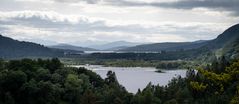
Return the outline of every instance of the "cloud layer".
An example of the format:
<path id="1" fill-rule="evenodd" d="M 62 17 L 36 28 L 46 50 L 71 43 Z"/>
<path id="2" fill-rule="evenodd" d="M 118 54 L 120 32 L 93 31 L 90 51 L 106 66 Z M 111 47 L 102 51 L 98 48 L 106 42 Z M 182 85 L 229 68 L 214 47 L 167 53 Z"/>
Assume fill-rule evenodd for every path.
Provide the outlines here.
<path id="1" fill-rule="evenodd" d="M 165 8 L 182 9 L 187 9 L 202 8 L 206 8 L 211 9 L 217 11 L 224 11 L 231 12 L 233 15 L 238 16 L 239 16 L 239 0 L 178 0 L 167 2 L 149 2 L 126 0 L 53 0 L 57 2 L 72 3 L 85 2 L 91 4 L 100 4 L 118 6 L 129 6 L 134 7 L 132 6 L 140 7 L 149 6 L 161 8 Z"/>
<path id="2" fill-rule="evenodd" d="M 218 31 L 210 27 L 214 24 L 205 24 L 195 23 L 184 25 L 174 24 L 170 23 L 160 24 L 156 26 L 144 26 L 140 24 L 118 25 L 111 25 L 105 20 L 103 20 L 81 16 L 66 16 L 58 14 L 54 12 L 26 11 L 21 12 L 14 12 L 6 13 L 0 12 L 1 17 L 0 20 L 1 26 L 0 30 L 6 33 L 19 34 L 29 34 L 38 36 L 43 38 L 43 39 L 50 35 L 49 38 L 55 34 L 59 34 L 60 42 L 76 41 L 85 40 L 113 40 L 117 41 L 117 39 L 125 39 L 128 41 L 149 41 L 152 39 L 153 42 L 158 40 L 152 38 L 156 38 L 158 39 L 163 36 L 172 38 L 164 41 L 174 41 L 176 40 L 181 41 L 185 41 L 187 37 L 193 39 L 196 37 L 203 37 L 201 38 L 207 37 L 211 38 L 216 36 L 206 36 L 210 34 L 210 33 Z M 162 38 L 161 41 L 162 41 L 166 38 Z"/>
<path id="3" fill-rule="evenodd" d="M 0 32 L 4 35 L 9 36 L 16 39 L 25 40 L 47 44 L 54 43 L 71 43 L 77 45 L 81 45 L 87 43 L 95 43 L 95 44 L 122 40 L 136 42 L 159 42 L 182 41 L 191 41 L 203 39 L 213 39 L 227 28 L 238 21 L 238 8 L 236 4 L 238 4 L 238 0 L 163 0 L 159 2 L 158 0 L 44 0 L 46 1 L 38 0 L 2 0 L 0 3 Z M 233 14 L 228 16 L 226 12 Z"/>

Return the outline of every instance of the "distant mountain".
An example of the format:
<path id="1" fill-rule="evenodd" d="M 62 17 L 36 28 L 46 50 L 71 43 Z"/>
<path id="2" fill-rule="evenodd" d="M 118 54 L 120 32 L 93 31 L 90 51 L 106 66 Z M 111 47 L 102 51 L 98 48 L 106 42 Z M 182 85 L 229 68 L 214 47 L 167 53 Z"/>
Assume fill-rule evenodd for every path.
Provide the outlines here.
<path id="1" fill-rule="evenodd" d="M 24 39 L 24 41 L 33 42 L 34 43 L 41 44 L 45 46 L 50 46 L 60 44 L 58 43 L 57 42 L 45 39 L 37 39 L 33 38 L 35 39 Z"/>
<path id="2" fill-rule="evenodd" d="M 117 42 L 113 42 L 101 45 L 96 45 L 90 46 L 88 47 L 100 50 L 113 50 L 111 49 L 116 50 L 123 48 L 123 47 L 127 48 L 125 47 L 130 47 L 135 46 L 140 44 L 142 43 L 136 43 L 124 41 L 115 41 Z"/>
<path id="3" fill-rule="evenodd" d="M 210 40 L 196 40 L 198 41 L 194 41 L 194 43 L 203 43 L 208 41 Z"/>
<path id="4" fill-rule="evenodd" d="M 238 24 L 231 27 L 226 30 L 215 39 L 211 40 L 201 40 L 193 42 L 179 42 L 161 43 L 150 44 L 140 45 L 123 49 L 119 50 L 121 51 L 128 52 L 152 52 L 169 51 L 186 50 L 190 50 L 194 49 L 195 51 L 199 51 L 205 49 L 207 49 L 213 52 L 218 56 L 220 56 L 224 55 L 228 57 L 234 58 L 237 57 L 239 58 L 239 24 Z"/>
<path id="5" fill-rule="evenodd" d="M 117 46 L 119 47 L 115 47 L 107 49 L 107 50 L 112 51 L 118 51 L 123 49 L 130 48 L 126 46 Z"/>
<path id="6" fill-rule="evenodd" d="M 12 38 L 5 37 L 1 35 L 0 36 L 0 58 L 14 58 L 19 57 L 36 56 L 44 56 L 55 57 L 64 55 L 64 51 L 57 50 L 55 49 L 51 49 L 39 44 L 34 43 L 30 42 L 21 41 L 10 39 Z"/>
<path id="7" fill-rule="evenodd" d="M 47 47 L 59 49 L 70 50 L 83 51 L 98 51 L 96 49 L 84 47 L 75 46 L 67 44 L 57 44 L 59 45 L 49 46 Z"/>
<path id="8" fill-rule="evenodd" d="M 194 42 L 172 42 L 160 43 L 148 44 L 142 45 L 138 45 L 134 47 L 131 47 L 120 50 L 119 51 L 137 52 L 153 52 L 168 51 L 186 50 L 194 49 L 204 46 L 209 41 L 196 41 Z"/>
<path id="9" fill-rule="evenodd" d="M 114 42 L 102 45 L 96 46 L 95 47 L 95 48 L 103 50 L 114 50 L 126 52 L 150 52 L 171 51 L 175 51 L 170 53 L 175 54 L 179 52 L 183 52 L 190 57 L 192 56 L 206 54 L 209 52 L 215 53 L 216 56 L 220 56 L 225 55 L 226 57 L 235 58 L 239 58 L 239 24 L 238 24 L 231 27 L 226 30 L 215 39 L 204 41 L 206 40 L 201 40 L 193 42 L 178 42 L 158 43 L 150 44 L 138 45 L 141 43 L 136 43 L 121 41 Z M 65 56 L 69 54 L 72 55 L 82 53 L 82 51 L 95 51 L 94 49 L 74 46 L 65 44 L 56 46 L 52 46 L 51 48 L 46 47 L 42 45 L 30 42 L 20 41 L 16 40 L 0 35 L 0 58 L 15 58 L 20 57 L 35 56 L 58 57 Z M 179 57 L 182 54 L 178 54 Z M 169 56 L 164 56 L 167 57 Z"/>

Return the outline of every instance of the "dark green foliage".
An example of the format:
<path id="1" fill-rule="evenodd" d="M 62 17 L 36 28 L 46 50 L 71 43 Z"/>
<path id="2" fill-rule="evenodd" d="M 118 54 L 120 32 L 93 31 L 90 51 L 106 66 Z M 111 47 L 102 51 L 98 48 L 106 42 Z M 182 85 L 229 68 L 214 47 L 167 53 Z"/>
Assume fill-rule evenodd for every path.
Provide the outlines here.
<path id="1" fill-rule="evenodd" d="M 106 77 L 105 82 L 109 84 L 114 83 L 118 83 L 117 80 L 115 73 L 116 72 L 108 71 L 107 75 L 107 79 Z"/>
<path id="2" fill-rule="evenodd" d="M 105 104 L 105 102 L 109 102 L 111 104 L 114 102 L 120 104 L 125 104 L 125 102 L 131 102 L 129 97 L 129 101 L 125 100 L 130 94 L 119 84 L 115 76 L 112 71 L 107 77 L 108 81 L 105 81 L 92 71 L 87 70 L 84 68 L 74 68 L 64 67 L 57 58 L 49 60 L 44 60 L 40 59 L 36 60 L 25 59 L 21 60 L 13 60 L 8 62 L 0 61 L 1 70 L 0 71 L 0 104 Z M 108 99 L 108 95 L 114 98 L 112 99 Z"/>
<path id="3" fill-rule="evenodd" d="M 183 61 L 177 61 L 175 62 L 162 62 L 157 64 L 156 68 L 159 69 L 172 69 L 185 68 L 187 63 Z"/>
<path id="4" fill-rule="evenodd" d="M 135 95 L 128 93 L 123 86 L 118 83 L 115 73 L 111 71 L 108 72 L 106 79 L 102 79 L 95 73 L 84 68 L 72 68 L 63 66 L 58 59 L 44 60 L 39 59 L 35 60 L 24 59 L 19 61 L 13 60 L 8 62 L 0 61 L 1 68 L 0 73 L 0 104 L 230 104 L 237 104 L 239 95 L 239 82 L 238 78 L 239 72 L 239 61 L 228 62 L 224 57 L 215 60 L 214 64 L 208 66 L 206 70 L 201 69 L 195 70 L 188 70 L 186 78 L 183 78 L 179 76 L 171 80 L 167 86 L 152 85 L 150 82 L 143 90 L 139 90 Z"/>
<path id="5" fill-rule="evenodd" d="M 239 61 L 231 62 L 226 61 L 223 57 L 218 60 L 215 61 L 219 64 L 209 65 L 209 69 L 205 70 L 201 69 L 198 69 L 198 71 L 192 70 L 188 70 L 186 78 L 183 78 L 179 77 L 172 80 L 171 81 L 168 85 L 163 87 L 161 86 L 155 86 L 150 84 L 142 91 L 139 90 L 137 94 L 134 96 L 132 100 L 133 104 L 145 104 L 145 99 L 147 102 L 147 104 L 149 104 L 153 103 L 153 99 L 157 99 L 154 101 L 159 101 L 159 102 L 155 104 L 227 104 L 231 103 L 232 104 L 236 104 L 239 102 L 238 99 L 238 89 L 239 83 L 238 78 L 239 72 L 238 67 L 239 69 Z M 149 96 L 151 97 L 146 97 Z"/>

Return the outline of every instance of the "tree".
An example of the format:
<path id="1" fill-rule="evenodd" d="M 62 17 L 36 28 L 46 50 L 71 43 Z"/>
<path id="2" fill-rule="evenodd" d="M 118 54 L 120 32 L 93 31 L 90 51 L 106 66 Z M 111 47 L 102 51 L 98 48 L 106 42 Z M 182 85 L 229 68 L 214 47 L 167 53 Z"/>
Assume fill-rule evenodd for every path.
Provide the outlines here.
<path id="1" fill-rule="evenodd" d="M 80 102 L 79 98 L 80 98 L 81 93 L 83 89 L 82 90 L 81 86 L 83 83 L 83 81 L 82 80 L 78 78 L 78 76 L 73 74 L 69 74 L 66 79 L 65 83 L 64 84 L 66 92 L 65 90 L 65 96 L 66 100 L 72 103 L 77 104 L 77 102 Z"/>
<path id="2" fill-rule="evenodd" d="M 61 68 L 62 66 L 62 65 L 59 59 L 58 58 L 55 58 L 51 59 L 49 63 L 48 62 L 46 66 L 47 68 L 48 69 L 49 69 L 51 73 L 54 73 L 56 70 Z"/>
<path id="3" fill-rule="evenodd" d="M 85 91 L 85 92 L 81 98 L 80 103 L 81 104 L 98 104 L 99 102 L 97 99 L 97 98 L 94 93 L 90 90 L 89 90 Z"/>
<path id="4" fill-rule="evenodd" d="M 236 94 L 230 102 L 230 104 L 239 104 L 239 86 L 238 84 Z"/>
<path id="5" fill-rule="evenodd" d="M 113 104 L 124 104 L 122 100 L 121 99 L 117 97 L 117 98 L 114 99 Z"/>
<path id="6" fill-rule="evenodd" d="M 15 101 L 11 94 L 12 93 L 7 92 L 5 95 L 4 104 L 15 104 Z"/>
<path id="7" fill-rule="evenodd" d="M 5 65 L 4 61 L 5 60 L 0 59 L 0 71 L 4 69 L 4 63 Z"/>
<path id="8" fill-rule="evenodd" d="M 107 73 L 107 78 L 105 78 L 106 83 L 111 84 L 109 83 L 114 83 L 118 84 L 117 78 L 116 77 L 115 72 L 109 71 Z"/>

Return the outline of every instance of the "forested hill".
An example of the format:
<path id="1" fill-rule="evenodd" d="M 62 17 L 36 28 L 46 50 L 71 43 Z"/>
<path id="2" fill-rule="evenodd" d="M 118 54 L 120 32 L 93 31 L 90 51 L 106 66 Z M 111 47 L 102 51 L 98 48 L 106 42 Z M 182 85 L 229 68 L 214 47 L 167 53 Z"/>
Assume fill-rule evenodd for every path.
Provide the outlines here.
<path id="1" fill-rule="evenodd" d="M 224 55 L 228 57 L 234 58 L 239 57 L 239 28 L 239 24 L 238 24 L 236 25 L 235 25 L 231 27 L 218 36 L 217 38 L 209 42 L 206 46 L 207 47 L 210 49 L 215 50 L 217 55 Z"/>
<path id="2" fill-rule="evenodd" d="M 96 49 L 84 47 L 75 46 L 67 44 L 57 44 L 59 45 L 49 46 L 49 48 L 63 49 L 66 50 L 70 50 L 83 51 L 98 51 Z"/>
<path id="3" fill-rule="evenodd" d="M 187 50 L 199 48 L 203 46 L 207 43 L 207 41 L 199 42 L 195 41 L 197 42 L 172 42 L 160 43 L 150 44 L 140 45 L 133 47 L 126 48 L 119 51 L 139 52 L 153 52 L 168 51 L 175 51 L 180 50 L 184 49 L 182 50 Z"/>
<path id="4" fill-rule="evenodd" d="M 36 56 L 53 56 L 51 57 L 62 56 L 64 53 L 64 51 L 57 50 L 55 49 L 51 49 L 39 44 L 28 42 L 20 41 L 16 40 L 0 35 L 0 58 L 15 58 L 19 57 Z"/>
<path id="5" fill-rule="evenodd" d="M 224 53 L 234 51 L 235 51 L 237 47 L 238 50 L 238 45 L 237 45 L 239 38 L 239 24 L 238 24 L 231 27 L 226 30 L 215 39 L 207 41 L 203 41 L 197 42 L 199 41 L 193 42 L 182 42 L 162 43 L 150 44 L 144 45 L 140 45 L 133 47 L 127 48 L 120 51 L 130 51 L 128 52 L 137 51 L 147 51 L 145 52 L 151 51 L 155 52 L 160 51 L 171 51 L 184 50 L 197 49 L 202 47 L 206 47 L 209 49 L 218 50 L 216 49 L 221 49 Z"/>
<path id="6" fill-rule="evenodd" d="M 206 45 L 211 48 L 217 48 L 215 49 L 220 48 L 221 48 L 228 44 L 230 44 L 234 42 L 239 39 L 239 24 L 235 25 L 231 27 L 226 30 L 215 39 L 211 41 Z"/>

